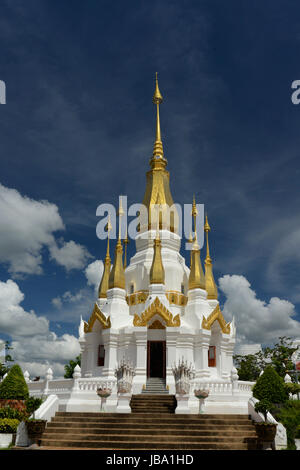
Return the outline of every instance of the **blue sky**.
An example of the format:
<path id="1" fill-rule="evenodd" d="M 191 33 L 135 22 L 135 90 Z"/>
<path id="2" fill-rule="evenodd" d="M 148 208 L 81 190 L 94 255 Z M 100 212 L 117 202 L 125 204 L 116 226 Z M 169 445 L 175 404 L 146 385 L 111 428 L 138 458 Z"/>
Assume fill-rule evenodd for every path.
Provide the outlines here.
<path id="1" fill-rule="evenodd" d="M 236 315 L 250 296 L 267 309 L 273 297 L 292 304 L 295 335 L 300 336 L 300 254 L 299 181 L 300 107 L 291 103 L 291 83 L 300 78 L 300 7 L 297 1 L 216 1 L 113 1 L 1 0 L 0 37 L 0 79 L 6 82 L 8 104 L 0 106 L 0 131 L 1 153 L 0 181 L 4 224 L 0 230 L 0 280 L 7 293 L 14 289 L 14 305 L 2 304 L 12 312 L 46 318 L 50 325 L 41 327 L 47 338 L 77 335 L 79 317 L 88 318 L 94 299 L 93 281 L 84 271 L 90 264 L 104 257 L 105 244 L 96 238 L 96 207 L 103 202 L 117 203 L 119 194 L 127 194 L 129 203 L 142 202 L 145 186 L 145 175 L 154 140 L 155 110 L 152 101 L 155 71 L 159 72 L 159 83 L 164 99 L 161 109 L 162 136 L 171 178 L 171 189 L 175 203 L 191 203 L 194 192 L 198 203 L 205 203 L 212 231 L 210 237 L 216 279 L 229 274 L 231 285 L 219 290 L 226 313 Z M 20 353 L 25 336 L 3 319 L 0 337 L 14 339 L 16 357 L 27 364 L 30 358 Z M 250 284 L 241 294 L 233 282 L 246 279 Z M 244 341 L 262 343 L 262 337 L 254 335 Z M 231 301 L 235 291 L 241 303 L 234 307 Z M 280 328 L 273 334 L 290 332 Z M 133 254 L 134 245 L 132 241 L 128 248 Z"/>

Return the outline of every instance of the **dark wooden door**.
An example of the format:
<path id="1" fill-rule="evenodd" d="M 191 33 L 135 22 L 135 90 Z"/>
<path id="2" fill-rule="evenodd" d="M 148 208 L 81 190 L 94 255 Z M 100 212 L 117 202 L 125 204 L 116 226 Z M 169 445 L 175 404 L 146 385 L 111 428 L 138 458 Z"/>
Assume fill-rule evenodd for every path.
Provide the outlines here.
<path id="1" fill-rule="evenodd" d="M 166 341 L 147 341 L 147 377 L 158 377 L 165 378 L 166 374 Z"/>

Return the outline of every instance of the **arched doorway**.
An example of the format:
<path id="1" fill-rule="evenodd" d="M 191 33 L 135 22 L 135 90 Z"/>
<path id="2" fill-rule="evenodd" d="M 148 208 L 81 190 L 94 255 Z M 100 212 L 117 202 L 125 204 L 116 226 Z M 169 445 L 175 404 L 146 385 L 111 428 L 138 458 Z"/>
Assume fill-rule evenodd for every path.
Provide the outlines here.
<path id="1" fill-rule="evenodd" d="M 152 323 L 148 325 L 147 344 L 147 378 L 166 378 L 166 342 L 165 327 L 160 319 L 153 318 Z"/>

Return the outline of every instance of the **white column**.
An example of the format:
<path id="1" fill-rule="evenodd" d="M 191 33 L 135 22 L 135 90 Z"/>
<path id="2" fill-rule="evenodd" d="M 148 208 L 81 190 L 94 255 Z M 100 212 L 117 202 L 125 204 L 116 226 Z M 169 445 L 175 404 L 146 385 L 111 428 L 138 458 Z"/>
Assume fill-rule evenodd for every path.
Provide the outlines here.
<path id="1" fill-rule="evenodd" d="M 105 352 L 105 362 L 103 370 L 103 376 L 110 380 L 115 380 L 115 375 L 114 375 L 118 360 L 117 356 L 118 340 L 118 334 L 117 330 L 109 329 L 105 329 L 107 330 L 103 330 L 102 334 Z"/>
<path id="2" fill-rule="evenodd" d="M 141 393 L 144 384 L 146 384 L 147 376 L 147 327 L 134 327 L 134 333 L 136 345 L 136 371 L 135 369 L 136 374 L 133 380 L 133 394 L 137 394 Z"/>
<path id="3" fill-rule="evenodd" d="M 83 372 L 84 377 L 92 377 L 94 374 L 94 370 L 97 365 L 97 348 L 96 339 L 97 333 L 93 332 L 86 334 L 85 360 L 85 369 L 84 374 Z"/>
<path id="4" fill-rule="evenodd" d="M 173 395 L 176 393 L 175 386 L 175 380 L 173 375 L 172 368 L 177 361 L 176 352 L 177 342 L 177 338 L 179 334 L 179 328 L 170 327 L 166 327 L 166 384 L 169 388 L 169 393 Z"/>
<path id="5" fill-rule="evenodd" d="M 202 329 L 199 333 L 195 341 L 195 352 L 196 362 L 195 366 L 196 370 L 196 378 L 207 378 L 211 375 L 209 370 L 208 363 L 208 351 L 210 342 L 211 332 L 210 330 L 206 330 Z"/>

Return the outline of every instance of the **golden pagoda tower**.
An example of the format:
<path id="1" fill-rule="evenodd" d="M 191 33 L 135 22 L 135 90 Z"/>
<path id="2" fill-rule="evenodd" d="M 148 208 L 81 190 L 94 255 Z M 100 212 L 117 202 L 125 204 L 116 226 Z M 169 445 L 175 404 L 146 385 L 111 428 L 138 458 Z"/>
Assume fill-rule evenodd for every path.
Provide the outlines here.
<path id="1" fill-rule="evenodd" d="M 123 250 L 121 240 L 121 218 L 124 214 L 123 208 L 121 203 L 118 211 L 119 219 L 119 234 L 118 239 L 115 250 L 115 254 L 114 263 L 110 273 L 109 280 L 109 289 L 116 288 L 125 289 L 125 273 L 123 263 Z"/>
<path id="2" fill-rule="evenodd" d="M 161 251 L 161 241 L 159 235 L 159 230 L 157 227 L 156 239 L 155 237 L 154 244 L 154 252 L 152 264 L 150 271 L 150 284 L 164 284 L 165 280 L 165 273 L 162 260 Z"/>
<path id="3" fill-rule="evenodd" d="M 193 199 L 192 214 L 194 222 L 194 241 L 192 249 L 191 258 L 191 262 L 189 280 L 188 284 L 189 286 L 189 290 L 196 289 L 196 288 L 205 289 L 205 278 L 202 266 L 200 253 L 200 249 L 197 238 L 196 223 L 196 218 L 198 213 L 195 200 L 195 196 Z"/>
<path id="4" fill-rule="evenodd" d="M 145 193 L 143 201 L 143 205 L 148 209 L 148 221 L 142 220 L 141 223 L 141 231 L 146 231 L 155 225 L 155 218 L 153 212 L 153 206 L 161 206 L 163 213 L 174 204 L 169 185 L 169 173 L 166 169 L 167 161 L 164 155 L 161 133 L 160 120 L 160 109 L 159 107 L 163 100 L 162 96 L 159 89 L 157 74 L 156 72 L 155 90 L 153 98 L 153 101 L 157 108 L 156 117 L 156 135 L 152 157 L 150 161 L 150 169 L 146 175 L 147 180 Z M 176 231 L 175 222 L 176 215 L 175 210 L 170 213 L 170 225 L 169 229 L 173 232 Z M 160 228 L 162 228 L 162 224 L 160 219 Z"/>
<path id="5" fill-rule="evenodd" d="M 110 216 L 108 219 L 107 230 L 108 234 L 107 239 L 107 248 L 106 255 L 104 263 L 104 269 L 101 281 L 99 286 L 98 295 L 99 298 L 106 298 L 107 296 L 107 291 L 109 288 L 109 280 L 111 264 L 111 261 L 109 249 L 109 233 L 112 228 L 110 221 Z"/>
<path id="6" fill-rule="evenodd" d="M 217 299 L 218 297 L 218 291 L 214 278 L 213 273 L 213 269 L 212 260 L 210 256 L 209 244 L 208 237 L 208 233 L 211 231 L 208 221 L 207 215 L 206 214 L 204 230 L 206 234 L 206 248 L 207 252 L 205 262 L 205 288 L 208 294 L 207 297 L 209 299 Z"/>

